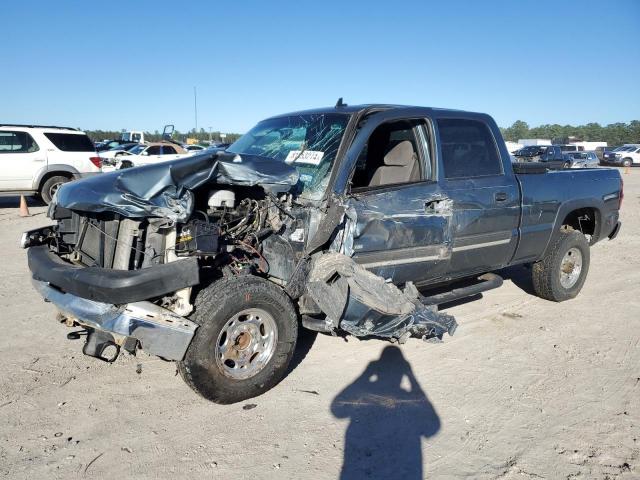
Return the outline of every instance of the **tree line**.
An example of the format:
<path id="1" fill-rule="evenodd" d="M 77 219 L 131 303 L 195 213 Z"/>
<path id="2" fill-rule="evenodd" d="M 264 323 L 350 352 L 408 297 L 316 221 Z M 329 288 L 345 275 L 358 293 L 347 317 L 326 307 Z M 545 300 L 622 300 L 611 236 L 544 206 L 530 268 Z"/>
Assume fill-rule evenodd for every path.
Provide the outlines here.
<path id="1" fill-rule="evenodd" d="M 201 128 L 199 131 L 192 130 L 185 133 L 175 130 L 172 135 L 172 139 L 176 141 L 186 143 L 187 138 L 194 138 L 199 142 L 207 142 L 210 140 L 214 142 L 233 143 L 243 134 L 235 133 L 226 133 L 226 137 L 223 139 L 220 131 L 216 131 L 208 132 Z M 120 138 L 123 131 L 101 130 L 84 130 L 93 141 L 112 140 Z M 153 132 L 144 131 L 146 141 L 156 142 L 162 140 L 162 132 L 156 130 Z"/>
<path id="2" fill-rule="evenodd" d="M 640 120 L 634 120 L 628 123 L 614 123 L 603 126 L 598 123 L 592 123 L 576 126 L 569 125 L 547 124 L 532 128 L 524 121 L 518 120 L 509 127 L 501 129 L 504 140 L 516 142 L 520 139 L 531 138 L 549 139 L 553 144 L 563 144 L 573 141 L 606 141 L 608 146 L 617 146 L 628 143 L 640 143 Z"/>
<path id="3" fill-rule="evenodd" d="M 563 144 L 572 141 L 604 141 L 610 146 L 616 146 L 628 143 L 640 143 L 640 120 L 634 120 L 628 123 L 619 122 L 603 126 L 598 123 L 591 123 L 577 126 L 553 124 L 546 124 L 531 128 L 525 121 L 517 120 L 511 126 L 500 129 L 505 140 L 516 142 L 520 139 L 531 138 L 549 139 L 555 144 Z M 226 133 L 226 138 L 222 139 L 220 131 L 207 132 L 202 127 L 198 132 L 194 129 L 185 133 L 175 130 L 172 136 L 174 140 L 186 143 L 186 138 L 194 138 L 199 142 L 218 142 L 233 143 L 243 134 L 235 133 Z M 85 130 L 92 140 L 97 141 L 120 138 L 121 131 L 97 130 Z M 160 141 L 162 133 L 155 129 L 154 133 L 145 131 L 145 138 L 149 141 Z"/>

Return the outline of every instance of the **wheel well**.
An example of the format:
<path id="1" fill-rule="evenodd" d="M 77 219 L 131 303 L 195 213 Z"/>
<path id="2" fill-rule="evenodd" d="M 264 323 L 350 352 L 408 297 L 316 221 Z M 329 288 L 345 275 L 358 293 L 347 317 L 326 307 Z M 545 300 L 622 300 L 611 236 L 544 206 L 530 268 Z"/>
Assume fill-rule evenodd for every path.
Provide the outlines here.
<path id="1" fill-rule="evenodd" d="M 40 191 L 43 185 L 48 179 L 53 177 L 56 176 L 62 176 L 72 180 L 73 176 L 71 173 L 63 171 L 53 171 L 51 172 L 47 172 L 41 179 L 38 185 L 38 191 Z"/>
<path id="2" fill-rule="evenodd" d="M 581 232 L 585 235 L 588 235 L 591 245 L 597 241 L 597 236 L 599 221 L 599 212 L 593 208 L 588 207 L 575 210 L 569 213 L 562 222 L 562 228 L 569 228 Z"/>

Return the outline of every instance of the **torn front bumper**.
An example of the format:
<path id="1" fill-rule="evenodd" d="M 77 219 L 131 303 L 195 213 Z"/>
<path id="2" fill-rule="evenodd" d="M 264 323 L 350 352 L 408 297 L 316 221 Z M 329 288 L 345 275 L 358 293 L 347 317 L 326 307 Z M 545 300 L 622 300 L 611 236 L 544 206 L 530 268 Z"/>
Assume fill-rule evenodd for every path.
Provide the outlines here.
<path id="1" fill-rule="evenodd" d="M 114 305 L 90 300 L 57 290 L 45 282 L 34 279 L 32 284 L 44 298 L 55 305 L 63 315 L 88 328 L 111 334 L 118 345 L 122 345 L 130 337 L 140 342 L 142 349 L 149 353 L 171 360 L 182 360 L 197 328 L 197 324 L 168 310 L 146 301 L 131 303 L 124 305 Z"/>
<path id="2" fill-rule="evenodd" d="M 78 266 L 65 261 L 54 253 L 45 245 L 31 247 L 27 250 L 28 263 L 34 279 L 50 283 L 64 291 L 83 298 L 108 304 L 125 304 L 162 296 L 199 284 L 199 273 L 197 257 L 188 257 L 177 261 L 137 270 L 118 270 L 95 267 Z"/>

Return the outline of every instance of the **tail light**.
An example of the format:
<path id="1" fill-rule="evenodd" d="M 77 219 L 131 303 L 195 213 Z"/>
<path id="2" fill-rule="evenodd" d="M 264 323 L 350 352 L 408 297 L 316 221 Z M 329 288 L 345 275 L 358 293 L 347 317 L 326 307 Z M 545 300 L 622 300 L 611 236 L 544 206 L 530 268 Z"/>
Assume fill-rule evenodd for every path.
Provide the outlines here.
<path id="1" fill-rule="evenodd" d="M 622 208 L 621 207 L 624 196 L 624 182 L 622 178 L 620 178 L 621 183 L 620 185 L 619 204 L 618 209 Z"/>
<path id="2" fill-rule="evenodd" d="M 89 158 L 92 163 L 98 168 L 101 168 L 102 166 L 102 158 L 98 156 L 94 156 L 96 157 L 91 157 Z"/>

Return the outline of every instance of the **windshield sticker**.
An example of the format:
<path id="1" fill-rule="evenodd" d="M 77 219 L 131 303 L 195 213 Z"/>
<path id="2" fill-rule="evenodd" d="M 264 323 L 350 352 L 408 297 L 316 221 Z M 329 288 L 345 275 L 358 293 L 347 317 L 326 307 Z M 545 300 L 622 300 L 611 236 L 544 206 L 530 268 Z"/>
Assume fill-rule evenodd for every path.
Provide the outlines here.
<path id="1" fill-rule="evenodd" d="M 285 159 L 285 163 L 297 163 L 315 165 L 319 165 L 324 155 L 324 151 L 300 150 L 291 150 Z"/>

